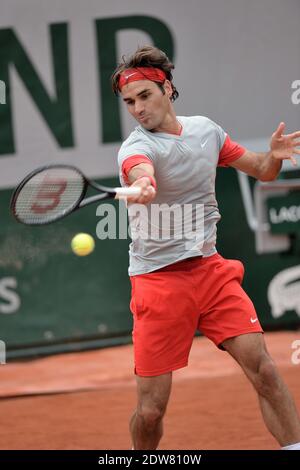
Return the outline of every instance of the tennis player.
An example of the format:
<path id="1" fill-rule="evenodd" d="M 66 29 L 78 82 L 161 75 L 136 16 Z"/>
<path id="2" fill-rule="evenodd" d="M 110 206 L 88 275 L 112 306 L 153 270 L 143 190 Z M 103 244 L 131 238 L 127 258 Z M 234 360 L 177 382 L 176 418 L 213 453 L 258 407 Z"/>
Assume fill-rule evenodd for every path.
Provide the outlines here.
<path id="1" fill-rule="evenodd" d="M 142 187 L 141 195 L 130 199 L 128 209 L 133 238 L 130 248 L 130 261 L 129 272 L 132 285 L 132 296 L 130 305 L 134 320 L 133 337 L 138 398 L 136 408 L 129 424 L 134 449 L 156 449 L 163 434 L 163 419 L 170 395 L 173 371 L 186 366 L 195 332 L 199 330 L 220 348 L 226 351 L 236 360 L 256 390 L 265 424 L 283 449 L 300 449 L 300 426 L 298 414 L 293 400 L 266 348 L 259 319 L 251 301 L 241 286 L 244 270 L 242 263 L 237 260 L 224 259 L 216 250 L 216 224 L 220 218 L 215 193 L 216 167 L 231 166 L 261 181 L 272 181 L 279 175 L 283 160 L 288 159 L 295 163 L 295 155 L 299 155 L 300 131 L 284 135 L 285 123 L 280 123 L 270 140 L 270 150 L 266 153 L 251 152 L 233 141 L 219 125 L 204 116 L 176 116 L 173 103 L 179 94 L 173 83 L 172 70 L 174 66 L 163 51 L 149 45 L 137 50 L 130 58 L 119 65 L 112 76 L 114 94 L 121 96 L 129 112 L 139 124 L 121 146 L 118 157 L 121 185 Z M 169 236 L 150 236 L 154 226 L 160 235 L 160 219 L 153 220 L 153 207 L 161 208 L 163 220 L 170 220 L 175 208 L 190 208 L 190 222 L 202 217 L 199 232 L 188 229 L 181 237 L 175 236 L 174 225 L 170 224 Z M 181 227 L 185 228 L 185 217 Z"/>

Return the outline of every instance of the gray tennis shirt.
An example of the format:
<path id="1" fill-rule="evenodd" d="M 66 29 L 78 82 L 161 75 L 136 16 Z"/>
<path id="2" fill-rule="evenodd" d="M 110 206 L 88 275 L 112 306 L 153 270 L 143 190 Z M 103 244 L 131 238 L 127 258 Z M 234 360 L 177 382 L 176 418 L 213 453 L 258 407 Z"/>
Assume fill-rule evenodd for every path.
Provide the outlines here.
<path id="1" fill-rule="evenodd" d="M 122 186 L 126 186 L 122 173 L 122 163 L 129 157 L 135 155 L 145 155 L 150 159 L 154 167 L 157 184 L 157 195 L 151 203 L 145 205 L 139 204 L 128 204 L 128 211 L 132 242 L 129 249 L 129 275 L 136 275 L 150 272 L 184 259 L 201 255 L 207 258 L 216 252 L 216 225 L 220 218 L 215 192 L 215 180 L 220 151 L 227 135 L 221 127 L 206 117 L 202 116 L 183 117 L 179 115 L 178 120 L 182 125 L 181 135 L 148 131 L 141 126 L 137 127 L 123 143 L 118 154 L 118 160 L 120 171 L 119 175 Z"/>

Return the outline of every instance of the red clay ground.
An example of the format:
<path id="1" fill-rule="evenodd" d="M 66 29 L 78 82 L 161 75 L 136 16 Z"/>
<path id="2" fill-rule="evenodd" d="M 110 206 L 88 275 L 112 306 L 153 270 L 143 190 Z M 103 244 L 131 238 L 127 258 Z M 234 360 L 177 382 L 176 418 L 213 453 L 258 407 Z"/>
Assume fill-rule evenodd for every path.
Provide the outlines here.
<path id="1" fill-rule="evenodd" d="M 132 372 L 132 346 L 123 346 L 116 348 L 56 356 L 27 362 L 9 364 L 0 367 L 1 387 L 0 413 L 1 417 L 0 434 L 0 449 L 131 449 L 127 423 L 135 404 L 135 384 Z M 174 373 L 173 390 L 165 422 L 165 434 L 159 449 L 278 449 L 277 443 L 264 427 L 255 394 L 248 382 L 232 359 L 225 353 L 218 350 L 205 338 L 197 338 L 193 345 L 189 367 Z M 300 337 L 300 332 L 270 333 L 265 335 L 268 347 L 300 408 L 300 366 L 291 363 L 292 342 Z"/>

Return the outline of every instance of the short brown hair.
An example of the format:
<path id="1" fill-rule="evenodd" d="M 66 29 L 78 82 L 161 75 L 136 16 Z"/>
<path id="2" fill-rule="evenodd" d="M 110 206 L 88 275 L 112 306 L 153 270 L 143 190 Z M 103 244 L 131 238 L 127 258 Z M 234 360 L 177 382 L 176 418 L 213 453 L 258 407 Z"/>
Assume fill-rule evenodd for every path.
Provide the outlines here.
<path id="1" fill-rule="evenodd" d="M 123 62 L 120 63 L 114 72 L 111 78 L 113 91 L 118 97 L 119 93 L 119 78 L 122 72 L 127 69 L 139 67 L 153 67 L 158 68 L 164 71 L 166 75 L 167 80 L 171 82 L 173 92 L 170 99 L 173 103 L 179 95 L 179 94 L 176 88 L 172 82 L 173 77 L 171 71 L 175 68 L 173 63 L 169 59 L 165 53 L 159 49 L 153 46 L 145 46 L 138 49 L 133 55 L 128 58 L 124 56 L 122 58 Z M 164 90 L 160 83 L 156 83 L 162 90 L 164 93 Z"/>

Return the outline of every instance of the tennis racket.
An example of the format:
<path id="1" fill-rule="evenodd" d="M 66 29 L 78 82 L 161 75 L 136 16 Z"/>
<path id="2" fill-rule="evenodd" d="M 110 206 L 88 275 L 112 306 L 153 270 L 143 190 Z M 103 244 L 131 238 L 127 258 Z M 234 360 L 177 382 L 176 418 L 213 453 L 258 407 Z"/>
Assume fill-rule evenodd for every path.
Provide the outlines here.
<path id="1" fill-rule="evenodd" d="M 119 187 L 111 188 L 100 185 L 86 178 L 82 172 L 77 168 L 72 165 L 50 165 L 36 169 L 24 178 L 14 191 L 11 201 L 10 206 L 12 212 L 17 221 L 27 225 L 44 225 L 58 220 L 63 218 L 76 210 L 98 201 L 106 199 L 118 197 L 119 198 L 139 195 L 141 190 L 139 187 L 129 187 L 125 188 Z M 89 187 L 99 191 L 96 195 L 85 197 Z"/>

